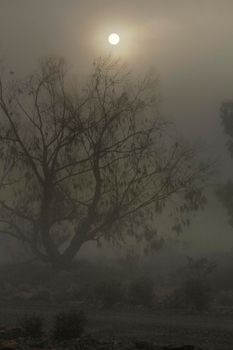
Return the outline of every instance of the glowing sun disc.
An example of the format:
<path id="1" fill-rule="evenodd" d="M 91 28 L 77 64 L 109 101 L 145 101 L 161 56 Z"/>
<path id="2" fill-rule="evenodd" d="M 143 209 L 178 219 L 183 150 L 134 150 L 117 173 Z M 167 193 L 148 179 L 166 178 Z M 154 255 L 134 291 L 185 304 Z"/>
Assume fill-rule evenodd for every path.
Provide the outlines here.
<path id="1" fill-rule="evenodd" d="M 109 35 L 108 40 L 111 45 L 118 45 L 120 41 L 120 36 L 118 34 L 114 33 L 113 33 Z"/>

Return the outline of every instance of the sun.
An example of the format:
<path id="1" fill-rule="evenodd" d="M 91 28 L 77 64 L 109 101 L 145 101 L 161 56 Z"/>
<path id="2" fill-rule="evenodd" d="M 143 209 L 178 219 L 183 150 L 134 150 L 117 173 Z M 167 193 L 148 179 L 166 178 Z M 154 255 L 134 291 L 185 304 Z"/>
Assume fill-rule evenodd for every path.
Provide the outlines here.
<path id="1" fill-rule="evenodd" d="M 108 40 L 111 45 L 118 45 L 120 41 L 120 37 L 117 33 L 113 33 L 109 35 Z"/>

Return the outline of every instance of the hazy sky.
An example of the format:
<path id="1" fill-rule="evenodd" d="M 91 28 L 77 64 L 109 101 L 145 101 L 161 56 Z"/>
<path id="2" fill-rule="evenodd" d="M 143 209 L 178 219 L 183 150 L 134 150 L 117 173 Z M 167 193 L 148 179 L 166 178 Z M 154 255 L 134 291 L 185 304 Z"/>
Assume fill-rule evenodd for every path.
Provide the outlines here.
<path id="1" fill-rule="evenodd" d="M 219 179 L 227 179 L 233 175 L 225 145 L 226 140 L 221 128 L 219 117 L 219 107 L 222 100 L 233 97 L 233 0 L 84 0 L 0 0 L 0 54 L 10 67 L 18 72 L 25 74 L 35 67 L 39 57 L 54 54 L 64 56 L 71 65 L 74 72 L 88 72 L 94 57 L 107 54 L 112 50 L 106 40 L 110 32 L 118 32 L 121 36 L 121 44 L 113 50 L 113 55 L 120 56 L 136 71 L 154 67 L 160 75 L 163 100 L 163 110 L 170 120 L 174 120 L 185 135 L 206 144 L 211 155 L 218 158 Z M 191 229 L 193 244 L 201 245 L 201 240 L 212 249 L 224 249 L 233 246 L 233 231 L 227 224 L 223 209 L 212 199 L 207 210 L 196 219 Z"/>

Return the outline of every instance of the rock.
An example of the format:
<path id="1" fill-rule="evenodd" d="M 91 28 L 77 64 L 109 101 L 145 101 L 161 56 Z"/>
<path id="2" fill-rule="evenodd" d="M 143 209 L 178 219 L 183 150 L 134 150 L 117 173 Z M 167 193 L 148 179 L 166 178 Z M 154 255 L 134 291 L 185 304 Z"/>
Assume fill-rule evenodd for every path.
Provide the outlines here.
<path id="1" fill-rule="evenodd" d="M 58 342 L 54 342 L 54 340 L 47 337 L 44 337 L 40 339 L 33 339 L 29 337 L 23 337 L 23 333 L 21 328 L 0 328 L 0 350 L 22 350 L 20 349 L 35 350 L 47 349 L 58 350 L 129 350 L 200 350 L 202 349 L 191 345 L 184 345 L 176 346 L 172 345 L 162 346 L 156 345 L 155 343 L 145 340 L 140 340 L 133 342 L 129 340 L 118 340 L 114 338 L 102 338 L 87 334 L 80 338 L 74 339 L 68 341 Z"/>
<path id="2" fill-rule="evenodd" d="M 2 340 L 4 341 L 0 341 L 0 350 L 14 350 L 19 348 L 19 344 L 14 340 Z"/>

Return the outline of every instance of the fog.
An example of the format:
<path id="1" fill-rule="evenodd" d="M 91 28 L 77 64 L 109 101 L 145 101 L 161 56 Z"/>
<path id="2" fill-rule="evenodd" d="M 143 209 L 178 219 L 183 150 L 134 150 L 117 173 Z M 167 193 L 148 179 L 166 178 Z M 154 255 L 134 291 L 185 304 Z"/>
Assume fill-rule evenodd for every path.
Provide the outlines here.
<path id="1" fill-rule="evenodd" d="M 201 273 L 205 274 L 214 262 L 217 266 L 207 275 L 215 295 L 215 306 L 222 308 L 225 301 L 228 309 L 232 309 L 233 301 L 232 295 L 233 287 L 229 281 L 232 275 L 233 229 L 229 222 L 232 216 L 229 207 L 231 202 L 229 190 L 228 205 L 224 206 L 216 195 L 216 187 L 232 179 L 233 161 L 227 146 L 228 138 L 221 123 L 220 110 L 222 103 L 233 99 L 233 47 L 232 43 L 233 31 L 233 2 L 229 0 L 117 0 L 48 0 L 0 0 L 0 62 L 7 81 L 22 79 L 38 69 L 39 60 L 49 57 L 63 57 L 67 63 L 68 70 L 71 77 L 81 88 L 92 72 L 94 60 L 99 57 L 119 58 L 125 63 L 135 79 L 153 71 L 159 79 L 160 110 L 162 115 L 173 124 L 177 134 L 201 150 L 200 157 L 204 162 L 211 163 L 211 171 L 204 192 L 207 198 L 207 204 L 202 209 L 189 213 L 190 222 L 178 236 L 168 228 L 169 217 L 164 212 L 159 221 L 159 238 L 164 242 L 151 254 L 144 254 L 144 241 L 138 242 L 130 238 L 125 243 L 113 244 L 104 240 L 84 243 L 78 254 L 81 269 L 78 274 L 78 282 L 93 289 L 93 279 L 102 283 L 102 275 L 107 276 L 115 273 L 123 282 L 124 288 L 129 288 L 131 270 L 139 270 L 138 274 L 134 271 L 131 276 L 135 281 L 142 276 L 152 279 L 156 285 L 155 289 L 163 306 L 167 303 L 176 303 L 173 298 L 182 289 L 187 279 L 187 273 L 194 276 L 197 270 L 194 262 L 203 262 Z M 0 237 L 0 254 L 1 272 L 6 281 L 2 298 L 7 294 L 7 282 L 17 292 L 17 288 L 13 281 L 16 275 L 15 264 L 19 264 L 19 273 L 25 285 L 30 284 L 24 274 L 28 274 L 33 278 L 33 268 L 26 273 L 21 266 L 28 261 L 34 261 L 34 256 L 24 241 L 22 246 L 3 233 Z M 36 265 L 35 270 L 42 279 L 41 286 L 53 293 L 56 287 L 61 288 L 60 282 L 49 283 L 52 272 Z M 111 32 L 120 34 L 120 44 L 114 47 L 109 45 L 108 37 Z M 88 305 L 105 303 L 93 294 L 89 299 L 79 295 L 82 301 Z M 77 281 L 72 274 L 71 281 L 74 286 Z M 33 281 L 33 289 L 38 289 L 37 283 Z M 193 256 L 193 262 L 186 259 Z M 5 114 L 1 109 L 0 118 Z M 87 279 L 82 279 L 86 272 Z"/>
<path id="2" fill-rule="evenodd" d="M 226 138 L 220 125 L 219 110 L 222 101 L 231 98 L 233 89 L 232 61 L 233 57 L 232 38 L 233 30 L 232 17 L 233 5 L 231 1 L 174 1 L 170 2 L 158 1 L 88 1 L 84 3 L 80 1 L 43 1 L 23 0 L 19 2 L 0 0 L 0 41 L 1 55 L 7 66 L 16 71 L 19 76 L 25 76 L 35 68 L 39 58 L 49 55 L 61 55 L 68 61 L 73 72 L 81 75 L 89 73 L 93 58 L 110 53 L 106 38 L 111 31 L 119 31 L 122 37 L 122 45 L 112 53 L 127 62 L 132 70 L 145 72 L 152 67 L 157 71 L 160 77 L 160 86 L 162 98 L 162 109 L 165 116 L 176 123 L 177 129 L 187 137 L 203 145 L 209 155 L 217 161 L 215 182 L 223 182 L 231 177 L 232 166 L 225 146 Z M 206 211 L 194 220 L 194 224 L 186 234 L 190 237 L 190 244 L 201 249 L 222 250 L 229 249 L 233 242 L 233 236 L 224 212 L 216 201 L 211 199 Z"/>

